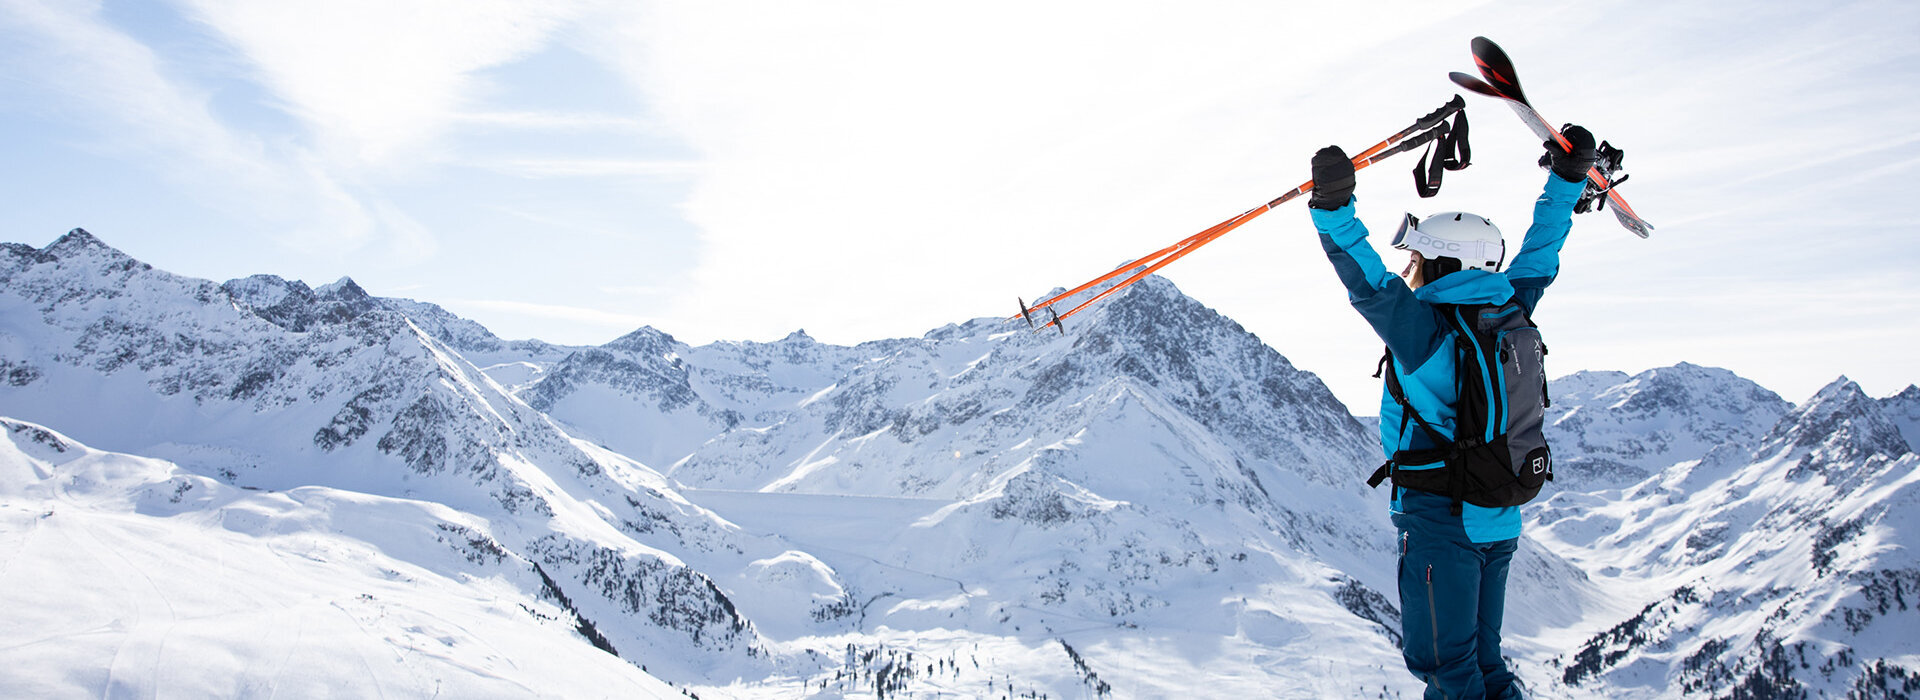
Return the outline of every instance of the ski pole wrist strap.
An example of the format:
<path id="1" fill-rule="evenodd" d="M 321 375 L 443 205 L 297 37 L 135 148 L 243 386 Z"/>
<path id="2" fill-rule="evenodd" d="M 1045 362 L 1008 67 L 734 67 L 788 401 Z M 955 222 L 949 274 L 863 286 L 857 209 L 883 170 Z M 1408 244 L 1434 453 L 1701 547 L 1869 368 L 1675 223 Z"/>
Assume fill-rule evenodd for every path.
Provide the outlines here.
<path id="1" fill-rule="evenodd" d="M 1458 111 L 1451 126 L 1443 122 L 1434 130 L 1438 134 L 1413 170 L 1416 192 L 1422 198 L 1430 198 L 1438 194 L 1444 172 L 1461 170 L 1470 165 L 1470 145 L 1468 139 L 1468 125 L 1465 110 Z"/>

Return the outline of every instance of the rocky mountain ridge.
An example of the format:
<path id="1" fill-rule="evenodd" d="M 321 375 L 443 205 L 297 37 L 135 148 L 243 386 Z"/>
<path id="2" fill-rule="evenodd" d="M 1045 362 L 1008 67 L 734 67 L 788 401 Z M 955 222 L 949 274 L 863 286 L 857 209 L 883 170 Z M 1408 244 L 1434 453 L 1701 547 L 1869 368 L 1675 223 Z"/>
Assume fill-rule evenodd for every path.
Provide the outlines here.
<path id="1" fill-rule="evenodd" d="M 1695 458 L 1722 443 L 1748 443 L 1761 437 L 1787 413 L 1791 405 L 1779 396 L 1726 370 L 1683 363 L 1630 376 L 1617 372 L 1580 372 L 1551 382 L 1546 435 L 1556 451 L 1556 472 L 1568 482 L 1555 485 L 1572 490 L 1628 487 L 1677 462 Z"/>
<path id="2" fill-rule="evenodd" d="M 118 451 L 165 458 L 206 477 L 242 487 L 280 491 L 311 486 L 436 502 L 489 521 L 479 537 L 545 569 L 585 616 L 635 620 L 604 632 L 633 653 L 691 645 L 721 658 L 750 659 L 759 653 L 751 624 L 707 576 L 687 566 L 689 559 L 743 569 L 754 551 L 768 557 L 781 551 L 777 542 L 749 536 L 666 489 L 667 480 L 638 462 L 578 441 L 520 402 L 406 316 L 371 298 L 349 282 L 317 290 L 256 277 L 222 286 L 154 270 L 77 229 L 42 250 L 10 245 L 0 259 L 1 304 L 9 320 L 0 342 L 7 366 L 27 378 L 0 392 L 0 413 L 53 426 Z"/>
<path id="3" fill-rule="evenodd" d="M 1907 547 L 1920 523 L 1912 506 L 1920 499 L 1920 462 L 1881 406 L 1843 376 L 1778 421 L 1756 444 L 1723 443 L 1701 459 L 1679 463 L 1621 493 L 1561 494 L 1533 512 L 1536 533 L 1557 550 L 1573 552 L 1583 567 L 1642 590 L 1645 607 L 1554 659 L 1564 683 L 1603 696 L 1618 696 L 1620 688 L 1663 687 L 1681 695 L 1735 698 L 1842 697 L 1911 697 L 1920 687 L 1920 674 L 1902 663 L 1915 651 L 1912 630 L 1920 615 L 1920 564 Z"/>
<path id="4" fill-rule="evenodd" d="M 648 327 L 594 349 L 505 340 L 432 304 L 371 296 L 348 279 L 316 288 L 266 275 L 216 284 L 158 272 L 77 229 L 44 249 L 0 243 L 0 411 L 19 436 L 52 428 L 98 446 L 174 465 L 117 489 L 143 494 L 187 484 L 182 509 L 229 514 L 252 488 L 271 495 L 315 488 L 449 508 L 458 516 L 406 517 L 462 551 L 463 565 L 432 564 L 451 588 L 498 579 L 522 596 L 528 624 L 563 627 L 668 681 L 731 697 L 899 692 L 1180 694 L 1199 676 L 1225 696 L 1299 687 L 1315 695 L 1418 691 L 1393 650 L 1398 629 L 1384 497 L 1361 483 L 1378 458 L 1373 429 L 1258 338 L 1155 277 L 1083 315 L 1065 336 L 982 318 L 912 337 L 833 347 L 798 333 L 776 342 L 687 345 Z M 1886 632 L 1905 621 L 1910 529 L 1896 504 L 1909 502 L 1920 388 L 1875 401 L 1843 379 L 1798 408 L 1731 372 L 1685 364 L 1637 374 L 1585 372 L 1556 380 L 1549 430 L 1563 479 L 1530 514 L 1513 585 L 1557 594 L 1512 597 L 1508 640 L 1531 686 L 1567 696 L 1702 694 L 1763 698 L 1762 689 L 1840 694 L 1908 679 L 1912 641 Z"/>

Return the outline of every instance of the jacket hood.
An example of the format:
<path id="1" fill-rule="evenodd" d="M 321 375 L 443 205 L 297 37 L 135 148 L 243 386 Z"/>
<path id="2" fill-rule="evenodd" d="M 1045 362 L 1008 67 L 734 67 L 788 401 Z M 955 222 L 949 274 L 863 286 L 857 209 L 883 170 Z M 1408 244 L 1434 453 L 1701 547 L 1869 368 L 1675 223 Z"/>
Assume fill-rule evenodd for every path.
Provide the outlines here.
<path id="1" fill-rule="evenodd" d="M 1439 304 L 1502 304 L 1513 296 L 1515 290 L 1504 274 L 1478 269 L 1468 269 L 1449 274 L 1434 282 L 1425 285 L 1414 291 L 1415 297 L 1425 302 Z"/>

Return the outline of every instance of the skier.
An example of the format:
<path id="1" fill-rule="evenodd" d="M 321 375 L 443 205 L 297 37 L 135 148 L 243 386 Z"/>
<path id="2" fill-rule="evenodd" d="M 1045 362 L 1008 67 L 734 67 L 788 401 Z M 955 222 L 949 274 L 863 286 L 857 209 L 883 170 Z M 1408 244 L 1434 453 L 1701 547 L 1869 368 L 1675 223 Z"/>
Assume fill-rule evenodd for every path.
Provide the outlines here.
<path id="1" fill-rule="evenodd" d="M 1445 437 L 1452 439 L 1459 395 L 1452 331 L 1439 305 L 1520 303 L 1529 315 L 1559 270 L 1559 253 L 1571 227 L 1571 215 L 1597 156 L 1593 136 L 1580 126 L 1563 129 L 1571 151 L 1547 141 L 1549 175 L 1518 254 L 1502 272 L 1506 248 L 1497 227 L 1480 216 L 1450 211 L 1420 220 L 1406 215 L 1392 246 L 1412 253 L 1400 278 L 1390 273 L 1367 240 L 1367 228 L 1354 216 L 1354 166 L 1337 145 L 1320 150 L 1312 159 L 1313 190 L 1308 207 L 1323 247 L 1352 303 L 1390 348 L 1392 371 L 1409 406 Z M 1519 507 L 1487 508 L 1446 496 L 1394 486 L 1389 510 L 1398 532 L 1400 601 L 1405 664 L 1427 684 L 1426 699 L 1521 699 L 1523 690 L 1501 656 L 1500 643 L 1508 570 L 1522 528 Z M 1423 428 L 1410 426 L 1401 404 L 1388 391 L 1381 402 L 1381 443 L 1387 455 L 1437 447 Z M 1436 464 L 1399 464 L 1401 470 L 1441 467 Z"/>

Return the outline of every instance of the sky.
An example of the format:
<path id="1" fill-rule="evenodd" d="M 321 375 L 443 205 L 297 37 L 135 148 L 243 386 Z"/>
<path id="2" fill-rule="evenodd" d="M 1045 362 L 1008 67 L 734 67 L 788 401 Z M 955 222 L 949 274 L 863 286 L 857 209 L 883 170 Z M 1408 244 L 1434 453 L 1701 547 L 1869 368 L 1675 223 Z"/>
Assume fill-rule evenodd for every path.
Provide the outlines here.
<path id="1" fill-rule="evenodd" d="M 1014 312 L 1014 299 L 1072 285 L 1262 203 L 1307 179 L 1310 154 L 1328 143 L 1364 149 L 1452 97 L 1447 71 L 1472 70 L 1467 41 L 1484 34 L 1507 48 L 1534 103 L 1549 120 L 1579 122 L 1627 152 L 1627 198 L 1658 230 L 1641 241 L 1603 213 L 1577 216 L 1558 280 L 1535 314 L 1552 350 L 1549 371 L 1643 370 L 1684 361 L 1728 368 L 1798 402 L 1843 373 L 1881 396 L 1920 380 L 1920 237 L 1911 185 L 1920 171 L 1920 5 L 1908 2 L 1354 2 L 719 2 L 509 1 L 0 0 L 0 239 L 42 246 L 76 226 L 161 269 L 220 281 L 264 272 L 320 285 L 349 275 L 374 294 L 432 301 L 508 337 L 597 345 L 648 324 L 690 343 L 778 339 L 800 328 L 828 343 L 915 336 L 949 323 Z M 1293 202 L 1166 268 L 1165 276 L 1324 380 L 1360 416 L 1377 412 L 1379 341 L 1351 309 L 1317 242 L 1303 202 Z M 1357 192 L 1361 220 L 1387 230 L 1402 214 L 1465 209 L 1491 218 L 1516 245 L 1543 181 L 1537 142 L 1503 106 L 1469 95 L 1474 160 L 1429 201 L 1414 196 L 1409 154 L 1361 172 Z M 1373 237 L 1393 269 L 1406 258 Z"/>

